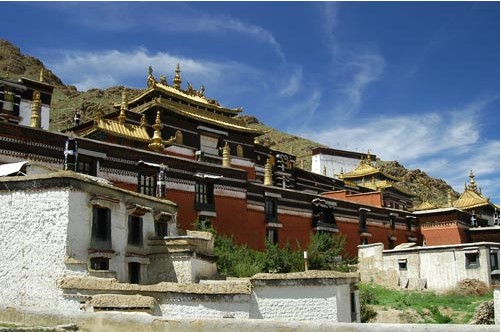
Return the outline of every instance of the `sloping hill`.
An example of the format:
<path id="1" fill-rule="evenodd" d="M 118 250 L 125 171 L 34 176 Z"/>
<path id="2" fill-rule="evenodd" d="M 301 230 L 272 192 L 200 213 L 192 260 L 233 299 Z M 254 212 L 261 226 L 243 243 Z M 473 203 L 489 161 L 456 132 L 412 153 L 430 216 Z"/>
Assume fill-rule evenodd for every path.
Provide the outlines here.
<path id="1" fill-rule="evenodd" d="M 124 87 L 112 87 L 105 89 L 93 89 L 83 92 L 77 91 L 76 87 L 67 85 L 39 60 L 31 56 L 22 54 L 19 48 L 5 40 L 0 40 L 0 75 L 5 76 L 8 67 L 10 79 L 23 77 L 38 79 L 42 68 L 44 69 L 44 81 L 55 86 L 53 98 L 50 127 L 51 131 L 59 131 L 71 126 L 73 115 L 76 109 L 81 109 L 82 121 L 94 118 L 98 112 L 110 113 L 113 104 L 120 101 Z M 384 172 L 402 179 L 399 184 L 418 195 L 415 203 L 426 200 L 435 205 L 444 205 L 447 201 L 447 191 L 452 188 L 444 181 L 440 179 L 434 179 L 421 170 L 408 170 L 396 161 L 387 161 L 377 160 L 378 165 Z M 265 135 L 259 137 L 259 141 L 270 145 L 273 149 L 297 155 L 298 166 L 303 166 L 306 170 L 311 170 L 311 149 L 323 145 L 304 138 L 281 132 L 265 125 L 256 118 L 249 115 L 243 115 L 242 118 L 252 127 L 266 131 Z M 134 95 L 141 90 L 127 88 L 129 95 Z M 459 197 L 458 193 L 453 190 L 453 197 Z"/>

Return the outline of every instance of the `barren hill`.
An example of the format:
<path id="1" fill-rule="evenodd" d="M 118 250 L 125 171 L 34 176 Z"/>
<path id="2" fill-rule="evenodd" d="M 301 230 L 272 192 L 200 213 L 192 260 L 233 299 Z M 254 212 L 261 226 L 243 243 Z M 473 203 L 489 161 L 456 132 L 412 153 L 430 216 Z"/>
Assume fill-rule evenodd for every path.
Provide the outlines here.
<path id="1" fill-rule="evenodd" d="M 82 122 L 94 118 L 98 112 L 106 113 L 112 110 L 113 103 L 119 102 L 121 91 L 125 88 L 121 86 L 104 89 L 93 89 L 83 92 L 77 91 L 76 87 L 67 85 L 39 60 L 28 55 L 24 55 L 18 47 L 5 40 L 0 40 L 0 75 L 5 76 L 8 70 L 10 79 L 16 79 L 22 77 L 38 79 L 42 68 L 44 72 L 44 81 L 55 86 L 52 102 L 52 107 L 50 127 L 52 131 L 59 131 L 71 126 L 73 115 L 76 109 L 80 109 L 82 113 Z M 377 160 L 379 167 L 387 174 L 396 176 L 402 179 L 401 185 L 418 195 L 415 205 L 425 200 L 438 206 L 447 203 L 447 190 L 452 189 L 445 181 L 428 176 L 424 171 L 418 169 L 409 170 L 396 161 L 387 161 Z M 311 149 L 323 145 L 304 138 L 285 133 L 267 126 L 251 115 L 245 115 L 241 117 L 252 127 L 264 130 L 268 133 L 259 138 L 260 142 L 268 142 L 272 148 L 276 150 L 296 154 L 299 166 L 304 159 L 304 168 L 308 170 L 311 168 Z M 128 89 L 131 96 L 140 91 L 136 89 Z M 453 197 L 459 197 L 458 193 L 453 190 Z"/>

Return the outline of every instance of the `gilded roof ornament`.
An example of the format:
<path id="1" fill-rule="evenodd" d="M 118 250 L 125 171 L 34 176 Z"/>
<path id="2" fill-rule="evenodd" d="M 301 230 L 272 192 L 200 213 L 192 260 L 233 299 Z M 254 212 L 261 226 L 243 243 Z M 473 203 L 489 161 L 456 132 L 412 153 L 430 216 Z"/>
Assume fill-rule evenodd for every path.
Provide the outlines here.
<path id="1" fill-rule="evenodd" d="M 126 120 L 126 112 L 128 104 L 128 96 L 127 91 L 124 90 L 123 89 L 121 98 L 122 96 L 120 111 L 118 118 L 119 123 L 124 124 Z"/>
<path id="2" fill-rule="evenodd" d="M 151 143 L 147 147 L 154 151 L 160 152 L 164 150 L 165 146 L 163 143 L 162 135 L 161 130 L 163 127 L 160 117 L 160 111 L 157 111 L 155 122 L 152 126 L 154 130 L 154 133 L 152 138 L 151 139 Z"/>
<path id="3" fill-rule="evenodd" d="M 470 170 L 470 176 L 469 174 L 470 180 L 470 184 L 469 182 L 468 189 L 469 189 L 473 191 L 478 192 L 478 188 L 475 181 L 475 176 L 472 170 Z"/>
<path id="4" fill-rule="evenodd" d="M 43 66 L 40 70 L 39 79 L 40 82 L 44 82 L 44 71 Z"/>
<path id="5" fill-rule="evenodd" d="M 178 62 L 175 72 L 175 76 L 173 80 L 173 86 L 174 88 L 179 90 L 181 89 L 181 85 L 182 81 L 180 75 L 180 66 Z"/>
<path id="6" fill-rule="evenodd" d="M 222 166 L 225 167 L 229 167 L 231 166 L 230 151 L 230 147 L 227 141 L 225 144 L 223 148 L 222 149 Z"/>
<path id="7" fill-rule="evenodd" d="M 153 70 L 151 64 L 148 69 L 147 86 L 150 88 L 154 87 L 156 85 L 156 81 L 154 77 L 153 76 Z"/>
<path id="8" fill-rule="evenodd" d="M 266 186 L 270 186 L 273 184 L 272 177 L 272 166 L 270 160 L 270 158 L 268 158 L 265 165 L 264 170 L 264 185 Z"/>
<path id="9" fill-rule="evenodd" d="M 159 83 L 164 85 L 168 85 L 167 80 L 165 75 L 161 75 L 160 78 Z"/>
<path id="10" fill-rule="evenodd" d="M 141 118 L 140 125 L 141 128 L 146 128 L 147 124 L 146 119 L 146 117 L 144 113 Z"/>

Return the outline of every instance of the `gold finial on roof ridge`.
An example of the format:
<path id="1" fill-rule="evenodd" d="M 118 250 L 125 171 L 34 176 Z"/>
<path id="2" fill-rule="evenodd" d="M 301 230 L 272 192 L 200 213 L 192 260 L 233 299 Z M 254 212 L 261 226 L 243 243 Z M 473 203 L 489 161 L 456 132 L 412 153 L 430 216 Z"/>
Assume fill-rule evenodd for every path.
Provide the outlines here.
<path id="1" fill-rule="evenodd" d="M 148 68 L 147 86 L 150 88 L 155 86 L 156 82 L 155 78 L 153 76 L 153 70 L 151 64 Z"/>
<path id="2" fill-rule="evenodd" d="M 141 118 L 140 126 L 141 128 L 145 128 L 147 124 L 146 119 L 146 117 L 144 113 Z"/>
<path id="3" fill-rule="evenodd" d="M 182 81 L 180 76 L 180 72 L 181 72 L 179 63 L 178 62 L 175 72 L 175 76 L 173 80 L 173 87 L 179 90 L 181 89 L 181 85 Z"/>
<path id="4" fill-rule="evenodd" d="M 40 82 L 43 82 L 44 80 L 44 71 L 43 66 L 40 70 L 39 79 Z"/>
<path id="5" fill-rule="evenodd" d="M 272 168 L 270 160 L 270 158 L 268 158 L 265 165 L 264 170 L 264 183 L 262 183 L 266 186 L 270 186 L 273 184 L 272 177 Z"/>
<path id="6" fill-rule="evenodd" d="M 475 176 L 472 170 L 470 170 L 470 176 L 469 174 L 470 180 L 470 184 L 469 182 L 468 189 L 469 189 L 473 191 L 477 192 L 478 188 L 475 181 Z"/>
<path id="7" fill-rule="evenodd" d="M 231 166 L 230 151 L 230 147 L 228 142 L 226 141 L 224 146 L 222 149 L 222 166 L 225 167 L 229 167 Z"/>
<path id="8" fill-rule="evenodd" d="M 165 146 L 163 143 L 162 135 L 161 130 L 163 127 L 160 116 L 160 111 L 157 111 L 155 122 L 152 126 L 154 130 L 153 136 L 151 139 L 151 143 L 147 146 L 152 150 L 158 152 L 160 152 L 164 150 Z"/>

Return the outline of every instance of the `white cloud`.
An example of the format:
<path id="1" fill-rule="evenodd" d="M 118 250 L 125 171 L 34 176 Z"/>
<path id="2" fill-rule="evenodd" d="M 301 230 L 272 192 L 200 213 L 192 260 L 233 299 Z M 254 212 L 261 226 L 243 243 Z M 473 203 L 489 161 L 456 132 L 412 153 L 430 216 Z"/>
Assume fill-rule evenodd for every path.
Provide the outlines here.
<path id="1" fill-rule="evenodd" d="M 254 70 L 235 62 L 227 62 L 221 63 L 175 56 L 165 52 L 149 53 L 142 47 L 129 52 L 122 52 L 115 50 L 93 52 L 59 51 L 54 54 L 48 62 L 48 66 L 67 83 L 76 85 L 79 90 L 85 90 L 89 88 L 104 88 L 114 85 L 130 85 L 141 88 L 145 87 L 148 66 L 152 66 L 154 70 L 154 76 L 158 78 L 163 73 L 171 83 L 174 74 L 174 70 L 177 64 L 181 63 L 182 77 L 208 84 L 214 83 L 214 89 L 224 76 L 225 80 L 243 76 L 252 77 Z M 145 78 L 141 83 L 137 82 L 140 77 Z M 130 84 L 133 80 L 137 84 Z"/>
<path id="2" fill-rule="evenodd" d="M 354 151 L 365 152 L 369 149 L 383 160 L 397 160 L 409 168 L 419 168 L 434 177 L 444 179 L 457 191 L 462 192 L 464 183 L 471 169 L 475 172 L 486 196 L 499 199 L 499 175 L 500 145 L 498 140 L 482 139 L 480 134 L 481 126 L 478 122 L 477 114 L 492 101 L 497 100 L 497 96 L 470 103 L 461 109 L 447 112 L 431 112 L 420 115 L 403 115 L 395 117 L 358 118 L 356 124 L 343 122 L 326 129 L 299 133 L 299 135 L 330 146 Z"/>
<path id="3" fill-rule="evenodd" d="M 282 96 L 289 97 L 294 95 L 297 93 L 301 86 L 301 82 L 303 77 L 303 73 L 302 68 L 298 67 L 293 72 L 289 77 L 287 81 L 287 84 L 278 92 Z"/>

